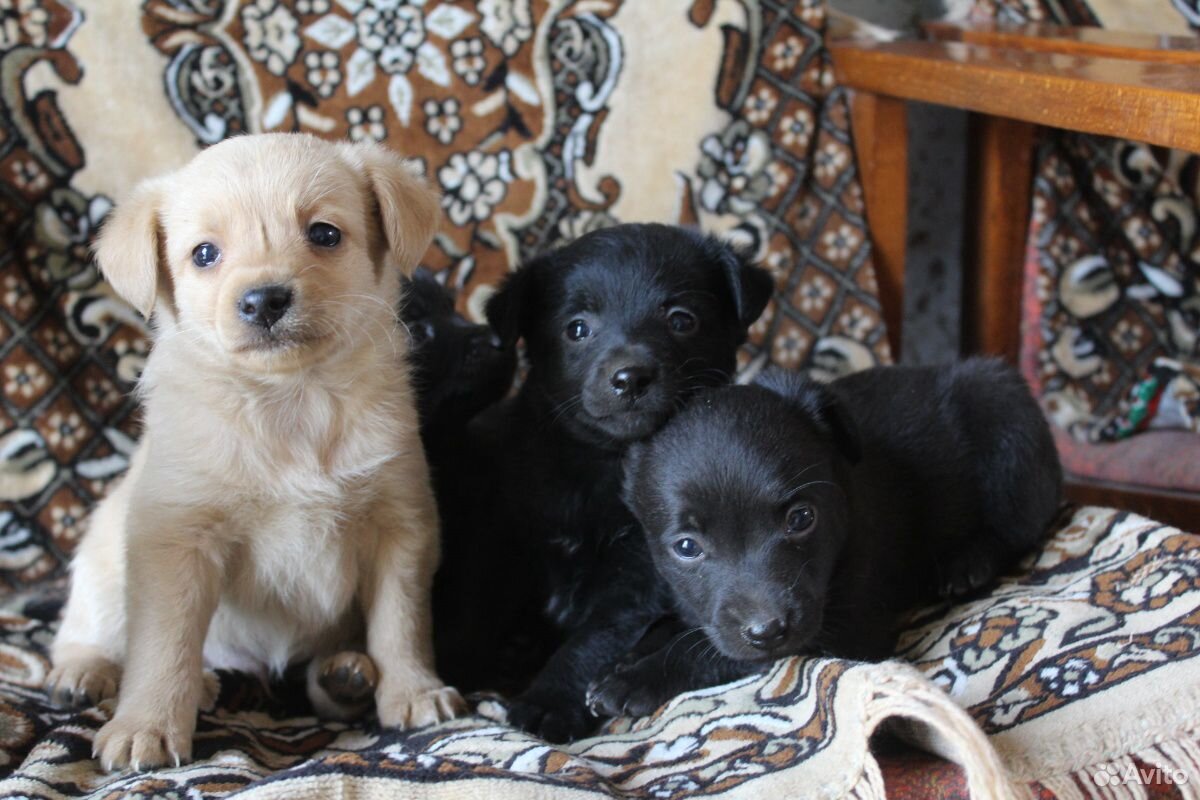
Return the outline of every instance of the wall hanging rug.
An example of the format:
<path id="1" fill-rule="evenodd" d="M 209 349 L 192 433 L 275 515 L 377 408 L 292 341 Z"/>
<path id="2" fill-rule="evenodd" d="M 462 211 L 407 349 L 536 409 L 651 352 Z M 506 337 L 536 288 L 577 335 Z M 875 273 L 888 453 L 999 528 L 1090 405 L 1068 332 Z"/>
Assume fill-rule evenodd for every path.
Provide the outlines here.
<path id="1" fill-rule="evenodd" d="M 139 179 L 176 168 L 209 143 L 243 132 L 300 131 L 335 138 L 380 140 L 419 161 L 444 196 L 442 229 L 424 261 L 459 291 L 460 306 L 475 319 L 496 281 L 530 255 L 594 228 L 620 221 L 680 222 L 727 234 L 751 246 L 776 275 L 779 292 L 753 330 L 741 363 L 848 370 L 888 360 L 842 91 L 836 89 L 823 43 L 824 9 L 820 3 L 613 2 L 329 0 L 153 0 L 137 3 L 0 0 L 0 526 L 0 580 L 17 587 L 60 572 L 78 540 L 86 512 L 125 467 L 137 433 L 137 410 L 129 394 L 148 348 L 143 322 L 101 280 L 88 252 L 103 216 Z"/>
<path id="2" fill-rule="evenodd" d="M 1124 441 L 1149 431 L 1200 432 L 1200 241 L 1197 237 L 1200 205 L 1200 156 L 1139 143 L 1060 131 L 1045 131 L 1035 158 L 1035 178 L 1028 249 L 1022 349 L 1024 372 L 1041 394 L 1046 411 L 1065 434 L 1059 444 L 1069 471 L 1116 481 L 1200 491 L 1194 436 L 1175 443 L 1160 435 L 1152 445 L 1106 450 L 1085 445 Z M 978 0 L 976 12 L 1012 22 L 1034 21 L 1193 36 L 1200 22 L 1197 2 L 1190 0 Z"/>

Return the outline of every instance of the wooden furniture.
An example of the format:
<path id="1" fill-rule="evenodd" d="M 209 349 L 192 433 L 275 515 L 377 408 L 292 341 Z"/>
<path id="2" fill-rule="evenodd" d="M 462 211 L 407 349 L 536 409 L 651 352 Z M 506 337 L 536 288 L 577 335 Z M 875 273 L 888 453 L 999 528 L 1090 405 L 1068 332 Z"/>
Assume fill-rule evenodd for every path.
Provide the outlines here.
<path id="1" fill-rule="evenodd" d="M 837 82 L 853 90 L 852 119 L 876 259 L 884 315 L 896 353 L 901 342 L 907 211 L 907 166 L 906 101 L 919 101 L 971 111 L 967 248 L 963 268 L 963 353 L 996 353 L 1016 364 L 1019 351 L 1022 290 L 1036 127 L 1045 126 L 1130 139 L 1200 153 L 1200 39 L 1049 26 L 957 25 L 938 23 L 927 26 L 927 40 L 886 42 L 834 41 L 830 45 Z M 1128 508 L 1189 529 L 1200 528 L 1200 496 L 1069 477 L 1067 495 L 1074 500 Z"/>

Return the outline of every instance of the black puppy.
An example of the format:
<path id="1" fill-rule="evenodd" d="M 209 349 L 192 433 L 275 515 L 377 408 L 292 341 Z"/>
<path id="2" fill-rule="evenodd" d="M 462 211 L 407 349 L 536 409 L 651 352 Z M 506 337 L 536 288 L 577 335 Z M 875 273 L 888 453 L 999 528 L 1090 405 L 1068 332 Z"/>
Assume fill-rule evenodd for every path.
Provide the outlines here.
<path id="1" fill-rule="evenodd" d="M 654 577 L 643 537 L 621 499 L 622 457 L 628 445 L 653 433 L 698 390 L 730 381 L 737 349 L 773 291 L 770 276 L 728 245 L 688 230 L 660 225 L 623 225 L 593 232 L 516 270 L 486 307 L 489 320 L 506 344 L 523 337 L 531 366 L 517 397 L 478 417 L 470 432 L 475 471 L 456 477 L 460 501 L 445 504 L 444 541 L 459 556 L 443 563 L 457 609 L 444 602 L 434 628 L 444 630 L 439 668 L 459 687 L 495 686 L 494 661 L 513 636 L 547 620 L 556 649 L 528 688 L 510 705 L 510 721 L 549 740 L 561 741 L 587 734 L 597 723 L 585 705 L 585 688 L 636 642 L 648 625 L 667 611 L 669 597 Z"/>
<path id="2" fill-rule="evenodd" d="M 597 713 L 644 715 L 680 692 L 733 679 L 785 654 L 818 653 L 872 661 L 888 656 L 894 648 L 898 615 L 915 604 L 968 594 L 982 588 L 1037 543 L 1052 522 L 1061 499 L 1061 470 L 1047 423 L 1019 374 L 995 360 L 973 359 L 945 368 L 882 367 L 853 374 L 824 387 L 793 374 L 771 373 L 757 386 L 722 388 L 699 399 L 647 443 L 630 450 L 624 495 L 644 529 L 657 570 L 670 587 L 683 626 L 674 640 L 591 686 L 588 700 Z"/>
<path id="3" fill-rule="evenodd" d="M 426 268 L 420 268 L 405 282 L 400 317 L 411 337 L 409 355 L 420 418 L 420 431 L 443 521 L 455 518 L 456 509 L 464 500 L 463 482 L 479 476 L 479 456 L 468 433 L 468 423 L 479 414 L 502 399 L 511 389 L 517 362 L 515 343 L 502 341 L 490 326 L 472 323 L 456 311 L 453 294 Z M 442 565 L 435 577 L 433 602 L 435 619 L 452 618 L 466 597 L 472 597 L 479 587 L 463 564 L 474 564 L 477 554 L 469 539 L 442 536 Z M 479 655 L 461 645 L 458 637 L 469 637 L 472 631 L 463 625 L 435 625 L 435 645 L 443 674 L 452 673 L 464 685 L 480 685 L 470 670 L 471 660 Z M 487 670 L 489 677 L 498 673 L 495 669 Z M 479 565 L 480 571 L 494 565 Z"/>
<path id="4" fill-rule="evenodd" d="M 428 451 L 432 440 L 446 439 L 461 431 L 462 427 L 485 408 L 502 399 L 511 387 L 516 365 L 515 347 L 504 343 L 487 325 L 474 324 L 456 311 L 452 294 L 438 282 L 431 271 L 422 266 L 406 282 L 399 316 L 412 337 L 409 356 L 413 372 L 413 383 L 417 393 L 423 440 Z"/>

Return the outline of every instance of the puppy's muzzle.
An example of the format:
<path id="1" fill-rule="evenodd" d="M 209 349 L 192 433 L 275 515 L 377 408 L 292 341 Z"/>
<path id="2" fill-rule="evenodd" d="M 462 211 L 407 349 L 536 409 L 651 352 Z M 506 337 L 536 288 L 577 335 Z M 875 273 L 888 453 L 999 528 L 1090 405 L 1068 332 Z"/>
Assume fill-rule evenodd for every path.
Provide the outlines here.
<path id="1" fill-rule="evenodd" d="M 743 638 L 752 646 L 761 650 L 769 650 L 782 643 L 788 632 L 788 626 L 787 621 L 779 617 L 751 621 L 743 627 L 741 633 Z"/>
<path id="2" fill-rule="evenodd" d="M 657 369 L 651 366 L 642 364 L 636 364 L 621 367 L 611 375 L 610 382 L 613 391 L 617 396 L 630 401 L 635 400 L 645 394 L 657 377 Z"/>
<path id="3" fill-rule="evenodd" d="M 472 359 L 479 360 L 489 357 L 504 350 L 504 345 L 500 337 L 487 326 L 476 325 L 472 327 L 468 348 L 468 353 Z"/>
<path id="4" fill-rule="evenodd" d="M 284 285 L 268 285 L 249 290 L 238 300 L 238 315 L 247 324 L 269 330 L 287 313 L 293 302 L 293 291 Z"/>

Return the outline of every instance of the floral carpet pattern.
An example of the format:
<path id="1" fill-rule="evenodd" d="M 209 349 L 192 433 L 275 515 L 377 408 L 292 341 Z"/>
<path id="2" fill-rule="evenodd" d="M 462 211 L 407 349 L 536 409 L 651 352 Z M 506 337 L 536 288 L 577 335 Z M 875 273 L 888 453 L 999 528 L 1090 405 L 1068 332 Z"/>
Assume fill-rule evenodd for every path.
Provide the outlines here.
<path id="1" fill-rule="evenodd" d="M 935 792 L 950 786 L 976 797 L 1127 797 L 1096 791 L 1132 767 L 1151 770 L 1130 796 L 1182 797 L 1178 780 L 1200 782 L 1200 746 L 1196 745 L 1200 686 L 1200 538 L 1126 513 L 1086 507 L 1075 512 L 1038 554 L 984 598 L 916 613 L 898 654 L 905 660 L 872 665 L 818 658 L 782 659 L 757 677 L 681 696 L 646 719 L 614 721 L 601 735 L 564 746 L 551 746 L 505 725 L 502 702 L 482 696 L 474 716 L 404 734 L 312 719 L 297 691 L 267 691 L 250 677 L 221 672 L 216 703 L 200 712 L 194 763 L 146 774 L 104 774 L 90 755 L 95 732 L 111 714 L 111 706 L 66 713 L 48 706 L 41 687 L 62 589 L 51 584 L 11 598 L 0 612 L 0 775 L 0 797 L 128 796 L 155 797 L 316 797 L 352 791 L 359 796 L 435 796 L 439 786 L 464 797 L 594 797 L 801 796 L 883 798 L 884 786 L 914 788 L 921 782 L 896 759 L 876 761 L 867 741 L 882 729 L 959 763 L 956 769 L 926 761 Z"/>
<path id="2" fill-rule="evenodd" d="M 418 160 L 443 195 L 444 223 L 424 261 L 457 289 L 463 310 L 476 319 L 496 282 L 528 257 L 597 227 L 624 221 L 680 222 L 720 233 L 751 247 L 777 278 L 778 293 L 755 327 L 740 363 L 753 370 L 768 362 L 836 373 L 889 360 L 849 135 L 845 97 L 835 86 L 823 42 L 824 6 L 816 0 L 787 3 L 668 0 L 652 5 L 616 2 L 337 0 L 161 0 L 115 4 L 63 0 L 0 0 L 0 508 L 0 585 L 20 588 L 63 573 L 88 511 L 126 466 L 138 432 L 138 411 L 130 393 L 147 352 L 146 324 L 102 280 L 88 250 L 110 207 L 141 178 L 179 166 L 206 145 L 243 132 L 298 131 L 336 138 L 379 140 Z"/>
<path id="3" fill-rule="evenodd" d="M 1200 157 L 1161 150 L 1142 144 L 1062 133 L 1040 146 L 1032 227 L 1038 254 L 1030 269 L 1035 296 L 1037 369 L 1044 405 L 1058 426 L 1087 441 L 1115 441 L 1147 429 L 1164 428 L 1200 432 L 1200 241 L 1195 238 L 1200 187 L 1195 183 Z"/>
<path id="4" fill-rule="evenodd" d="M 1200 238 L 1196 238 L 1200 214 L 1200 156 L 1132 142 L 1058 131 L 1047 133 L 1037 153 L 1027 276 L 1035 303 L 1026 303 L 1027 378 L 1041 390 L 1044 405 L 1056 424 L 1081 442 L 1112 442 L 1155 427 L 1200 433 Z M 1137 13 L 1121 13 L 1121 4 L 1096 0 L 983 0 L 976 6 L 999 19 L 1091 26 L 1095 25 L 1182 33 L 1200 26 L 1195 3 L 1182 0 L 1139 0 Z"/>

